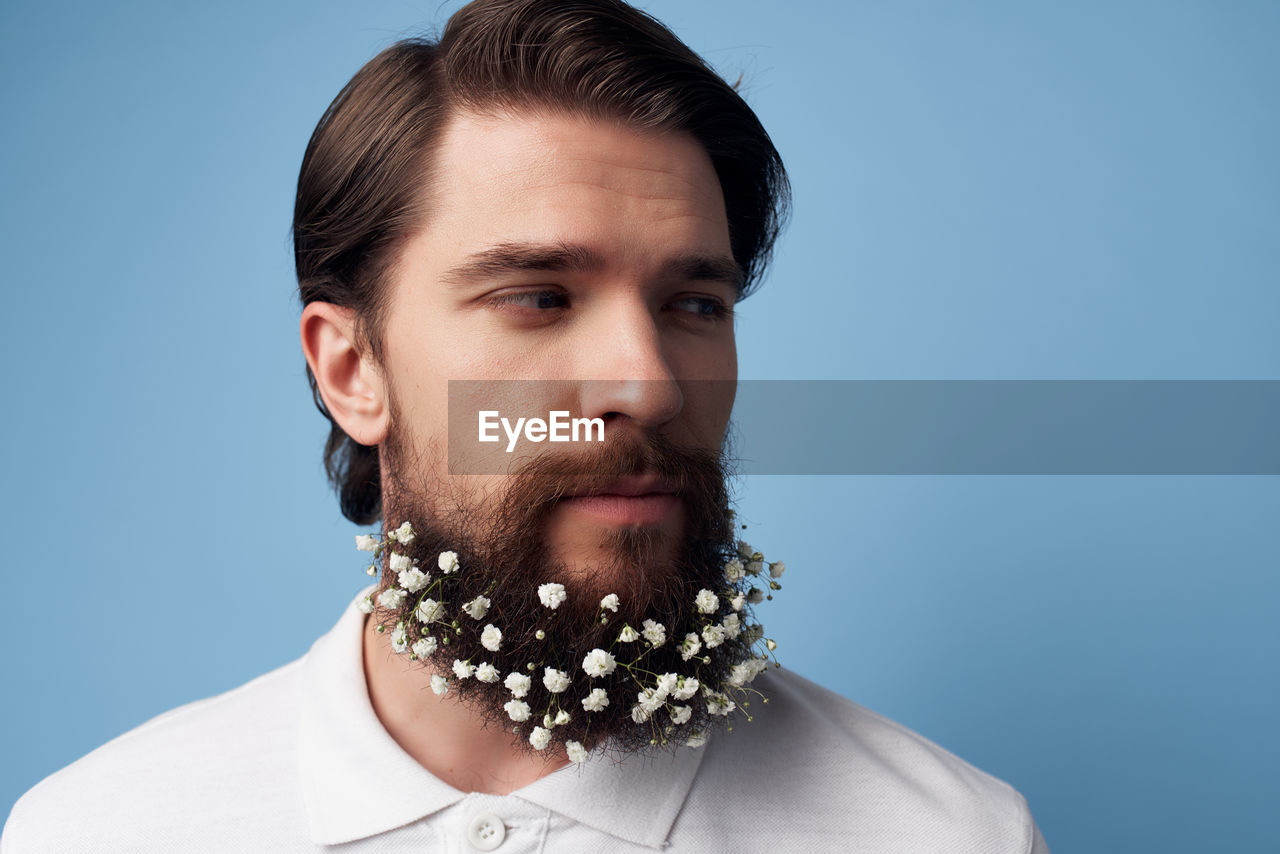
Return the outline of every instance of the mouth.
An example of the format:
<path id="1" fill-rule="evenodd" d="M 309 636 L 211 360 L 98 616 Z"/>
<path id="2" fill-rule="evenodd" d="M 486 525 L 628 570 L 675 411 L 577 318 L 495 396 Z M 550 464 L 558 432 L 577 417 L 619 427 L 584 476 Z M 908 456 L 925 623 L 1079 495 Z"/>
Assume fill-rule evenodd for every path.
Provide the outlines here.
<path id="1" fill-rule="evenodd" d="M 681 498 L 674 488 L 655 477 L 641 476 L 616 479 L 562 498 L 559 503 L 572 513 L 584 515 L 606 524 L 624 524 L 635 525 L 656 524 L 671 518 L 681 506 Z"/>

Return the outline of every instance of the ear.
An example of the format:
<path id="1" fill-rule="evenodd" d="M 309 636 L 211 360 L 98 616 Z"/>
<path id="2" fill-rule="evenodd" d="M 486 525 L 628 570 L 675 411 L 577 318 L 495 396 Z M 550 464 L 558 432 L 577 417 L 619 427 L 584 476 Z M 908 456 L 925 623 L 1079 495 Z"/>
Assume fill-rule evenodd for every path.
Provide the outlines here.
<path id="1" fill-rule="evenodd" d="M 311 302 L 304 307 L 300 322 L 301 346 L 324 403 L 335 421 L 355 442 L 370 446 L 378 445 L 386 438 L 389 418 L 389 410 L 384 379 L 371 354 L 360 352 L 356 346 L 354 310 L 322 302 Z"/>

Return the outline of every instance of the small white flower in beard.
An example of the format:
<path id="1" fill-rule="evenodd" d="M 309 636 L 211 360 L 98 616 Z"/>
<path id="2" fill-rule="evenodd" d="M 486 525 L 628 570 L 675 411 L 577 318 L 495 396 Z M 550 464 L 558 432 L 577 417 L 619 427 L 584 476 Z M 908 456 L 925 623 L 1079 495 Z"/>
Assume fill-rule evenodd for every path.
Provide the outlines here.
<path id="1" fill-rule="evenodd" d="M 501 645 L 502 635 L 501 630 L 492 624 L 486 625 L 481 634 L 481 645 L 488 650 L 492 652 L 498 651 Z"/>
<path id="2" fill-rule="evenodd" d="M 680 677 L 675 688 L 671 691 L 671 697 L 677 700 L 688 700 L 698 691 L 700 684 L 696 678 L 690 677 Z"/>
<path id="3" fill-rule="evenodd" d="M 725 563 L 724 568 L 724 576 L 727 583 L 734 584 L 743 578 L 745 574 L 742 562 L 737 559 L 733 559 Z"/>
<path id="4" fill-rule="evenodd" d="M 464 612 L 477 621 L 483 618 L 488 612 L 491 602 L 487 597 L 480 595 L 463 605 Z"/>
<path id="5" fill-rule="evenodd" d="M 400 553 L 392 553 L 389 558 L 389 567 L 391 571 L 398 573 L 405 571 L 411 568 L 412 564 L 410 557 Z"/>
<path id="6" fill-rule="evenodd" d="M 418 640 L 412 645 L 411 649 L 414 655 L 420 660 L 425 659 L 434 653 L 437 648 L 437 641 L 435 637 L 431 636 L 426 636 Z"/>
<path id="7" fill-rule="evenodd" d="M 746 603 L 746 598 L 743 593 L 739 592 L 732 597 L 729 601 L 731 608 L 735 611 L 741 611 Z"/>
<path id="8" fill-rule="evenodd" d="M 670 717 L 673 724 L 678 725 L 686 723 L 690 718 L 693 710 L 687 706 L 675 706 L 670 713 Z"/>
<path id="9" fill-rule="evenodd" d="M 564 586 L 558 583 L 543 583 L 538 588 L 538 594 L 540 602 L 546 607 L 553 610 L 557 609 L 567 598 Z"/>
<path id="10" fill-rule="evenodd" d="M 719 625 L 706 625 L 702 631 L 702 638 L 707 648 L 710 649 L 717 647 L 724 642 L 726 635 L 725 629 Z"/>
<path id="11" fill-rule="evenodd" d="M 640 636 L 630 625 L 625 625 L 618 636 L 618 642 L 625 643 L 635 642 Z"/>
<path id="12" fill-rule="evenodd" d="M 653 688 L 647 688 L 637 694 L 637 700 L 638 706 L 642 707 L 649 715 L 661 708 L 665 701 L 666 697 L 659 691 Z"/>
<path id="13" fill-rule="evenodd" d="M 398 578 L 401 585 L 410 593 L 415 593 L 420 591 L 427 585 L 429 578 L 427 575 L 416 568 L 411 568 L 399 573 Z"/>
<path id="14" fill-rule="evenodd" d="M 611 593 L 602 598 L 600 605 L 600 610 L 608 610 L 616 613 L 620 605 L 618 594 Z"/>
<path id="15" fill-rule="evenodd" d="M 770 564 L 770 575 L 774 580 L 782 577 L 786 570 L 785 562 L 779 561 Z"/>
<path id="16" fill-rule="evenodd" d="M 446 678 L 438 674 L 431 676 L 431 688 L 434 693 L 440 696 L 444 696 L 448 690 L 448 683 Z"/>
<path id="17" fill-rule="evenodd" d="M 717 596 L 713 591 L 703 588 L 698 593 L 695 598 L 695 606 L 700 613 L 707 614 L 713 614 L 719 609 L 719 602 Z"/>
<path id="18" fill-rule="evenodd" d="M 747 601 L 752 604 L 758 604 L 764 601 L 765 594 L 760 588 L 752 587 L 748 592 L 747 597 Z"/>
<path id="19" fill-rule="evenodd" d="M 566 742 L 566 750 L 569 760 L 574 763 L 579 764 L 585 762 L 589 754 L 582 744 L 576 741 L 570 740 Z"/>
<path id="20" fill-rule="evenodd" d="M 401 620 L 396 625 L 391 637 L 391 643 L 393 650 L 397 653 L 403 654 L 408 651 L 408 641 L 407 628 Z"/>
<path id="21" fill-rule="evenodd" d="M 519 723 L 527 720 L 530 716 L 530 708 L 528 704 L 522 700 L 514 699 L 504 704 L 504 709 L 512 721 Z"/>
<path id="22" fill-rule="evenodd" d="M 743 540 L 738 540 L 737 545 L 737 553 L 742 560 L 749 561 L 755 553 L 755 549 Z"/>
<path id="23" fill-rule="evenodd" d="M 459 561 L 456 552 L 452 551 L 444 551 L 439 554 L 437 563 L 440 570 L 445 574 L 451 574 L 459 569 Z"/>
<path id="24" fill-rule="evenodd" d="M 581 702 L 585 710 L 589 712 L 600 711 L 609 705 L 609 701 L 606 690 L 602 688 L 594 688 Z"/>
<path id="25" fill-rule="evenodd" d="M 357 605 L 359 611 L 365 614 L 369 614 L 373 612 L 375 605 L 371 594 L 360 599 Z"/>
<path id="26" fill-rule="evenodd" d="M 379 542 L 376 537 L 369 535 L 356 535 L 355 539 L 356 543 L 356 547 L 359 551 L 372 552 L 376 551 Z"/>
<path id="27" fill-rule="evenodd" d="M 546 748 L 550 741 L 551 735 L 551 731 L 540 726 L 535 726 L 529 737 L 530 744 L 537 750 L 542 750 Z"/>
<path id="28" fill-rule="evenodd" d="M 544 667 L 543 683 L 549 692 L 554 693 L 561 693 L 569 687 L 570 681 L 568 676 L 565 672 L 549 667 Z"/>
<path id="29" fill-rule="evenodd" d="M 652 712 L 640 704 L 636 704 L 631 710 L 632 721 L 638 724 L 647 722 Z"/>
<path id="30" fill-rule="evenodd" d="M 496 683 L 500 677 L 498 671 L 491 663 L 483 662 L 476 667 L 475 676 L 477 680 L 486 683 Z"/>
<path id="31" fill-rule="evenodd" d="M 659 679 L 656 688 L 659 695 L 664 699 L 674 691 L 678 686 L 680 677 L 674 673 L 665 673 Z"/>
<path id="32" fill-rule="evenodd" d="M 582 667 L 589 677 L 595 678 L 612 673 L 616 668 L 616 661 L 613 655 L 602 649 L 596 648 L 587 654 L 582 663 Z"/>
<path id="33" fill-rule="evenodd" d="M 702 644 L 698 635 L 693 633 L 688 633 L 681 645 L 682 660 L 687 661 L 699 652 L 702 648 Z"/>
<path id="34" fill-rule="evenodd" d="M 692 748 L 699 748 L 706 744 L 707 738 L 706 734 L 696 731 L 691 733 L 686 742 L 686 746 Z"/>
<path id="35" fill-rule="evenodd" d="M 726 696 L 718 692 L 708 690 L 704 688 L 704 694 L 709 714 L 715 715 L 726 716 L 736 708 L 736 704 Z"/>
<path id="36" fill-rule="evenodd" d="M 415 611 L 416 618 L 422 623 L 427 624 L 441 619 L 444 615 L 444 609 L 443 605 L 430 598 L 426 598 L 421 601 Z"/>
<path id="37" fill-rule="evenodd" d="M 387 588 L 380 593 L 377 600 L 379 605 L 385 608 L 392 609 L 398 609 L 403 603 L 407 595 L 405 590 L 397 588 Z"/>
<path id="38" fill-rule="evenodd" d="M 554 725 L 558 726 L 562 726 L 568 723 L 571 719 L 569 713 L 562 709 L 557 711 L 554 721 Z"/>
<path id="39" fill-rule="evenodd" d="M 414 541 L 415 535 L 410 522 L 405 521 L 396 529 L 389 534 L 388 538 L 399 542 L 404 545 L 408 545 Z"/>
<path id="40" fill-rule="evenodd" d="M 721 621 L 721 625 L 728 639 L 736 639 L 740 633 L 741 629 L 740 619 L 737 613 L 731 613 Z"/>
<path id="41" fill-rule="evenodd" d="M 753 560 L 748 563 L 746 570 L 747 573 L 753 576 L 758 576 L 763 570 L 763 562 L 759 560 Z"/>
<path id="42" fill-rule="evenodd" d="M 452 666 L 454 673 L 460 679 L 469 678 L 476 670 L 476 666 L 458 659 L 455 659 Z"/>
<path id="43" fill-rule="evenodd" d="M 655 648 L 664 645 L 666 638 L 666 631 L 664 626 L 651 619 L 646 619 L 643 623 L 643 628 L 642 633 L 646 640 Z"/>
<path id="44" fill-rule="evenodd" d="M 515 698 L 522 698 L 527 694 L 531 686 L 531 678 L 524 674 L 513 672 L 506 677 L 504 683 L 505 687 L 510 691 Z"/>

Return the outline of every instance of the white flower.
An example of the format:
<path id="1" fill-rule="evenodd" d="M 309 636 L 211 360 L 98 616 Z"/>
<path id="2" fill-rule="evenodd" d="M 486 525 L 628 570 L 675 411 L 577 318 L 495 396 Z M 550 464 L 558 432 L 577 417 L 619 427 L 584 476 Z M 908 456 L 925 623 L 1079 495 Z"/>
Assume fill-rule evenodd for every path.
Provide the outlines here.
<path id="1" fill-rule="evenodd" d="M 679 683 L 680 677 L 674 673 L 667 673 L 659 678 L 656 688 L 659 695 L 664 699 L 676 689 Z"/>
<path id="2" fill-rule="evenodd" d="M 696 731 L 690 734 L 685 746 L 692 748 L 699 748 L 706 744 L 707 738 L 706 734 Z"/>
<path id="3" fill-rule="evenodd" d="M 760 588 L 752 587 L 748 592 L 746 600 L 752 604 L 758 604 L 764 600 L 764 593 Z"/>
<path id="4" fill-rule="evenodd" d="M 391 645 L 396 653 L 404 653 L 408 651 L 408 642 L 407 629 L 403 621 L 399 621 L 396 625 L 391 637 Z"/>
<path id="5" fill-rule="evenodd" d="M 767 668 L 767 660 L 759 658 L 752 658 L 733 667 L 726 681 L 730 685 L 734 687 L 740 687 L 752 681 L 762 671 Z"/>
<path id="6" fill-rule="evenodd" d="M 583 670 L 592 678 L 606 675 L 613 672 L 616 667 L 616 660 L 612 654 L 602 649 L 596 648 L 587 654 L 582 663 Z"/>
<path id="7" fill-rule="evenodd" d="M 476 666 L 466 662 L 455 658 L 452 667 L 455 674 L 459 679 L 469 678 L 476 671 Z"/>
<path id="8" fill-rule="evenodd" d="M 444 551 L 439 554 L 438 559 L 438 566 L 441 571 L 447 575 L 459 569 L 459 561 L 456 552 L 452 551 Z"/>
<path id="9" fill-rule="evenodd" d="M 401 585 L 410 593 L 415 593 L 423 589 L 428 583 L 428 576 L 416 568 L 411 568 L 399 573 L 398 578 Z"/>
<path id="10" fill-rule="evenodd" d="M 412 526 L 409 521 L 405 521 L 396 529 L 388 534 L 388 538 L 395 540 L 404 545 L 412 543 L 415 538 Z"/>
<path id="11" fill-rule="evenodd" d="M 607 692 L 602 688 L 595 688 L 581 701 L 582 705 L 586 711 L 590 712 L 603 710 L 609 703 Z"/>
<path id="12" fill-rule="evenodd" d="M 481 645 L 488 650 L 492 652 L 498 651 L 501 645 L 502 633 L 497 627 L 492 624 L 487 624 L 481 634 Z"/>
<path id="13" fill-rule="evenodd" d="M 557 712 L 552 722 L 552 726 L 562 726 L 566 724 L 570 721 L 570 716 L 568 712 L 560 708 Z"/>
<path id="14" fill-rule="evenodd" d="M 568 675 L 564 672 L 548 666 L 544 668 L 543 684 L 550 693 L 561 693 L 569 687 L 570 681 Z"/>
<path id="15" fill-rule="evenodd" d="M 571 762 L 579 764 L 585 762 L 588 757 L 588 752 L 581 743 L 569 739 L 565 744 L 568 757 Z"/>
<path id="16" fill-rule="evenodd" d="M 709 713 L 713 715 L 719 715 L 726 716 L 732 712 L 737 705 L 722 693 L 704 689 L 704 693 Z"/>
<path id="17" fill-rule="evenodd" d="M 625 625 L 618 636 L 618 642 L 627 643 L 636 641 L 641 636 L 629 625 Z"/>
<path id="18" fill-rule="evenodd" d="M 608 610 L 613 612 L 617 612 L 619 605 L 619 597 L 614 592 L 602 598 L 600 605 L 600 610 Z"/>
<path id="19" fill-rule="evenodd" d="M 434 693 L 440 696 L 446 695 L 448 689 L 448 683 L 446 678 L 438 674 L 431 676 L 431 688 Z"/>
<path id="20" fill-rule="evenodd" d="M 664 645 L 666 638 L 666 631 L 664 626 L 651 619 L 646 619 L 643 623 L 643 628 L 642 633 L 646 640 L 655 648 Z"/>
<path id="21" fill-rule="evenodd" d="M 770 576 L 775 579 L 782 577 L 786 569 L 785 562 L 779 561 L 770 564 Z"/>
<path id="22" fill-rule="evenodd" d="M 750 560 L 755 553 L 755 549 L 743 540 L 738 540 L 737 545 L 737 553 L 742 560 Z"/>
<path id="23" fill-rule="evenodd" d="M 652 712 L 644 707 L 644 706 L 637 704 L 631 708 L 631 717 L 636 724 L 647 722 Z"/>
<path id="24" fill-rule="evenodd" d="M 724 642 L 726 635 L 725 629 L 719 625 L 706 625 L 702 631 L 702 638 L 707 648 L 710 649 L 717 647 Z"/>
<path id="25" fill-rule="evenodd" d="M 725 580 L 730 584 L 733 584 L 740 580 L 744 577 L 745 573 L 742 562 L 737 559 L 733 559 L 725 563 L 723 568 Z"/>
<path id="26" fill-rule="evenodd" d="M 371 594 L 360 599 L 357 605 L 359 611 L 365 614 L 370 614 L 374 609 L 374 602 Z"/>
<path id="27" fill-rule="evenodd" d="M 704 588 L 700 590 L 695 598 L 695 604 L 699 612 L 705 614 L 714 614 L 718 609 L 719 603 L 715 593 L 710 590 Z"/>
<path id="28" fill-rule="evenodd" d="M 682 677 L 678 680 L 677 687 L 671 691 L 672 698 L 678 700 L 685 700 L 689 699 L 698 691 L 700 684 L 696 678 L 690 677 Z"/>
<path id="29" fill-rule="evenodd" d="M 425 598 L 419 604 L 415 611 L 415 615 L 418 620 L 423 623 L 430 623 L 441 619 L 444 615 L 444 609 L 443 605 L 430 598 Z"/>
<path id="30" fill-rule="evenodd" d="M 519 698 L 525 697 L 531 686 L 531 680 L 529 676 L 515 672 L 511 672 L 506 678 L 504 682 L 505 687 L 511 692 L 514 697 Z"/>
<path id="31" fill-rule="evenodd" d="M 513 699 L 504 704 L 504 708 L 510 719 L 516 722 L 522 722 L 528 719 L 530 715 L 530 708 L 528 704 L 522 700 L 517 699 Z"/>
<path id="32" fill-rule="evenodd" d="M 687 706 L 676 706 L 671 710 L 670 715 L 672 723 L 678 725 L 686 723 L 690 718 L 693 710 Z"/>
<path id="33" fill-rule="evenodd" d="M 540 726 L 535 726 L 530 734 L 529 741 L 532 746 L 538 750 L 542 750 L 546 748 L 550 741 L 551 735 L 551 731 Z"/>
<path id="34" fill-rule="evenodd" d="M 763 627 L 758 624 L 749 624 L 742 630 L 742 637 L 745 644 L 749 646 L 753 645 L 763 637 Z"/>
<path id="35" fill-rule="evenodd" d="M 432 636 L 428 636 L 419 639 L 413 644 L 411 649 L 413 653 L 418 659 L 422 660 L 427 658 L 434 653 L 437 647 L 437 640 Z"/>
<path id="36" fill-rule="evenodd" d="M 681 645 L 682 660 L 687 661 L 699 652 L 702 646 L 701 640 L 697 634 L 688 633 Z"/>
<path id="37" fill-rule="evenodd" d="M 499 673 L 493 665 L 487 662 L 483 662 L 476 667 L 475 676 L 478 681 L 489 683 L 494 683 L 498 681 L 499 677 Z"/>
<path id="38" fill-rule="evenodd" d="M 359 551 L 374 552 L 378 545 L 378 538 L 367 534 L 363 534 L 355 536 L 356 547 Z"/>
<path id="39" fill-rule="evenodd" d="M 411 559 L 406 555 L 399 553 L 392 553 L 389 558 L 389 566 L 392 571 L 398 573 L 409 569 L 412 565 Z"/>
<path id="40" fill-rule="evenodd" d="M 729 601 L 731 608 L 735 611 L 741 611 L 746 603 L 746 598 L 743 593 L 739 592 L 732 597 Z"/>
<path id="41" fill-rule="evenodd" d="M 391 609 L 397 609 L 402 605 L 407 595 L 406 591 L 402 589 L 393 587 L 383 590 L 378 597 L 378 604 L 383 607 Z"/>
<path id="42" fill-rule="evenodd" d="M 649 715 L 661 708 L 665 701 L 666 697 L 660 692 L 653 688 L 647 688 L 637 694 L 638 706 L 644 709 L 648 715 Z"/>
<path id="43" fill-rule="evenodd" d="M 723 628 L 728 639 L 736 639 L 740 633 L 741 629 L 740 619 L 737 613 L 731 613 L 724 618 L 721 623 L 721 627 Z"/>
<path id="44" fill-rule="evenodd" d="M 753 576 L 759 575 L 763 569 L 763 563 L 759 560 L 751 560 L 748 564 L 746 568 L 747 573 Z"/>
<path id="45" fill-rule="evenodd" d="M 566 599 L 566 595 L 564 585 L 557 583 L 546 583 L 540 585 L 537 590 L 539 599 L 544 606 L 553 610 L 557 609 Z"/>
<path id="46" fill-rule="evenodd" d="M 487 597 L 480 595 L 471 600 L 462 606 L 464 612 L 474 619 L 479 620 L 486 616 L 492 602 Z"/>
<path id="47" fill-rule="evenodd" d="M 776 650 L 777 644 L 775 640 L 771 639 L 766 639 L 766 646 L 768 650 L 772 652 L 772 651 Z"/>

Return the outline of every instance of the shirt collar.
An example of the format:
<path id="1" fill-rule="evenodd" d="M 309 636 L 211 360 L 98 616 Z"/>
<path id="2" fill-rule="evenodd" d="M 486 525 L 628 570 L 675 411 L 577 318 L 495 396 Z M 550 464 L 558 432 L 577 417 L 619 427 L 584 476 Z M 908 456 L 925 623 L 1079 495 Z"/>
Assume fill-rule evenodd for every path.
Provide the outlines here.
<path id="1" fill-rule="evenodd" d="M 363 665 L 363 632 L 365 616 L 356 605 L 373 587 L 362 590 L 348 606 L 333 629 L 317 640 L 304 659 L 299 714 L 299 759 L 302 789 L 313 842 L 322 845 L 346 843 L 404 826 L 461 801 L 468 795 L 438 779 L 407 754 L 383 728 L 370 703 Z M 674 753 L 633 754 L 622 761 L 597 753 L 581 766 L 570 765 L 515 791 L 510 795 L 627 841 L 661 849 L 694 781 L 705 749 L 681 748 Z"/>

